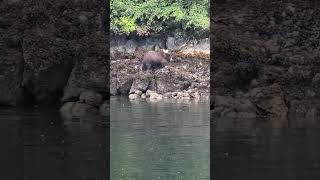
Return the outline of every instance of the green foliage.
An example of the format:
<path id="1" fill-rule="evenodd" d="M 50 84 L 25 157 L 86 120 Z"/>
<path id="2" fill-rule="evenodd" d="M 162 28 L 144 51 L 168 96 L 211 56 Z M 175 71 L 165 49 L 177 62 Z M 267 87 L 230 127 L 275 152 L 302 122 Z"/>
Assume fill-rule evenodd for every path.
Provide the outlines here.
<path id="1" fill-rule="evenodd" d="M 208 11 L 209 7 L 208 0 L 139 0 L 110 0 L 111 16 L 111 31 L 115 33 L 122 34 L 122 33 L 129 34 L 134 32 L 140 35 L 146 35 L 152 32 L 158 33 L 159 32 L 163 32 L 178 25 L 181 25 L 183 29 L 193 28 L 194 29 L 209 29 L 209 13 Z"/>

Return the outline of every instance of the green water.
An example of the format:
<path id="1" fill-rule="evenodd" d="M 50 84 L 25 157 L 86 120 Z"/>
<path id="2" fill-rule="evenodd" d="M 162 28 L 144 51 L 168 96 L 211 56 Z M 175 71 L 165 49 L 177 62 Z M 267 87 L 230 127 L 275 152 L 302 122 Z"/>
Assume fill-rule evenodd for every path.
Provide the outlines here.
<path id="1" fill-rule="evenodd" d="M 182 103 L 160 102 L 130 101 L 125 98 L 113 98 L 110 103 L 111 129 L 110 127 L 111 139 L 110 166 L 111 180 L 154 180 L 158 179 L 171 180 L 181 179 L 186 180 L 209 180 L 210 158 L 209 140 L 210 138 L 209 121 L 210 117 L 209 110 L 209 104 L 205 103 Z"/>

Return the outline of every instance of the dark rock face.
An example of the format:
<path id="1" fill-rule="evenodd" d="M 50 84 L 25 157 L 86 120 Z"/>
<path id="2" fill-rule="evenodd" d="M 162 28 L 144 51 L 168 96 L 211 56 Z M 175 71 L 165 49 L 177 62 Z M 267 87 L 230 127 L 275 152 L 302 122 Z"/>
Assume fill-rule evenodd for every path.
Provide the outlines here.
<path id="1" fill-rule="evenodd" d="M 0 3 L 0 59 L 0 105 L 16 105 L 20 103 L 22 99 L 23 93 L 21 86 L 23 71 L 24 68 L 23 53 L 21 42 L 22 37 L 19 28 L 20 26 L 19 21 L 16 17 L 22 7 L 8 1 Z"/>
<path id="2" fill-rule="evenodd" d="M 28 38 L 25 38 L 23 42 L 24 70 L 23 77 L 22 86 L 27 93 L 34 98 L 35 103 L 40 104 L 51 104 L 61 97 L 63 89 L 67 82 L 75 60 L 74 50 L 69 42 L 63 39 L 53 37 L 49 35 L 44 35 L 44 36 L 36 34 L 34 35 L 29 34 Z"/>
<path id="3" fill-rule="evenodd" d="M 63 101 L 77 101 L 81 92 L 85 90 L 92 90 L 98 92 L 105 98 L 109 95 L 109 82 L 109 49 L 107 41 L 108 37 L 103 34 L 104 24 L 104 7 L 101 1 L 53 0 L 32 0 L 18 1 L 6 0 L 0 4 L 0 76 L 0 105 L 18 105 L 24 103 L 48 104 L 57 103 L 63 95 Z"/>
<path id="4" fill-rule="evenodd" d="M 1 56 L 0 61 L 0 105 L 10 105 L 14 106 L 21 103 L 23 100 L 23 91 L 21 87 L 24 63 L 23 62 L 22 53 L 19 51 L 15 50 L 11 50 L 12 52 L 11 51 L 10 53 L 10 49 L 6 49 L 6 47 L 0 47 L 0 49 L 1 53 L 6 54 Z"/>
<path id="5" fill-rule="evenodd" d="M 240 1 L 214 1 L 212 6 L 216 8 L 212 15 L 214 18 L 211 42 L 213 52 L 211 64 L 211 87 L 210 92 L 212 97 L 211 108 L 215 121 L 223 121 L 228 115 L 227 111 L 234 109 L 234 104 L 241 100 L 250 101 L 245 104 L 252 104 L 244 110 L 237 110 L 234 115 L 241 122 L 251 121 L 247 124 L 266 123 L 274 127 L 293 127 L 320 126 L 320 94 L 318 76 L 320 70 L 319 49 L 317 37 L 319 28 L 320 6 L 312 1 L 305 2 L 297 1 L 292 1 L 285 3 L 281 1 L 255 1 L 251 0 L 244 2 Z M 234 99 L 223 106 L 216 102 L 218 96 Z M 238 114 L 242 112 L 249 112 L 254 118 L 246 118 Z"/>
<path id="6" fill-rule="evenodd" d="M 93 35 L 90 37 L 84 38 L 80 43 L 80 48 L 79 59 L 75 64 L 69 77 L 68 82 L 64 90 L 64 94 L 61 102 L 70 101 L 78 98 L 81 92 L 85 90 L 92 90 L 102 94 L 105 99 L 109 94 L 109 79 L 108 55 L 108 50 L 105 44 L 105 37 L 101 35 Z"/>

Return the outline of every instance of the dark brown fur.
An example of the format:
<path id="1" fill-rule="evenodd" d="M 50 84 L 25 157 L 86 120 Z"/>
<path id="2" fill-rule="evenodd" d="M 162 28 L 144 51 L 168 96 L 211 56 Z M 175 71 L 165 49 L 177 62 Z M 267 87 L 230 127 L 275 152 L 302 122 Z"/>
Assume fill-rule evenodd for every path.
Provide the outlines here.
<path id="1" fill-rule="evenodd" d="M 154 51 L 148 51 L 148 52 L 144 54 L 142 62 L 142 70 L 144 71 L 150 69 L 162 68 L 163 67 L 167 64 L 168 60 L 167 59 L 167 55 L 162 51 L 158 52 Z"/>

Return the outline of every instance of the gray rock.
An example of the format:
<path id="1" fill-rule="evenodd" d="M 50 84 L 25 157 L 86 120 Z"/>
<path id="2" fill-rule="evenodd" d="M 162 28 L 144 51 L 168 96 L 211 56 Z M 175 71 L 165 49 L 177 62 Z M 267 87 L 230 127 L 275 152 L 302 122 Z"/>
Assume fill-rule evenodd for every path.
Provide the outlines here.
<path id="1" fill-rule="evenodd" d="M 155 92 L 156 91 L 147 90 L 146 95 L 146 97 L 150 97 L 148 98 L 155 100 L 159 100 L 163 98 L 163 96 L 162 95 Z"/>
<path id="2" fill-rule="evenodd" d="M 69 77 L 67 84 L 64 89 L 64 94 L 62 99 L 66 100 L 71 99 L 80 95 L 83 90 L 91 90 L 97 92 L 101 94 L 110 94 L 110 88 L 108 83 L 110 78 L 109 73 L 108 63 L 109 57 L 109 49 L 105 45 L 105 41 L 104 36 L 92 36 L 94 35 L 81 39 L 80 45 L 81 44 L 79 51 L 81 51 L 79 59 L 74 66 Z"/>
<path id="3" fill-rule="evenodd" d="M 63 104 L 63 105 L 60 109 L 60 113 L 65 117 L 69 118 L 73 116 L 72 114 L 72 110 L 75 104 L 75 102 L 67 102 Z"/>
<path id="4" fill-rule="evenodd" d="M 89 104 L 87 105 L 98 106 L 101 104 L 103 98 L 102 95 L 93 91 L 85 91 L 81 93 L 79 98 L 79 102 Z"/>
<path id="5" fill-rule="evenodd" d="M 179 98 L 182 97 L 190 97 L 189 93 L 185 92 L 178 92 L 177 95 Z"/>
<path id="6" fill-rule="evenodd" d="M 136 90 L 135 93 L 136 94 L 139 96 L 143 95 L 142 94 L 142 91 L 138 90 Z"/>
<path id="7" fill-rule="evenodd" d="M 88 17 L 85 15 L 84 14 L 80 14 L 78 17 L 78 18 L 80 22 L 80 23 L 85 24 L 89 23 L 88 22 Z"/>
<path id="8" fill-rule="evenodd" d="M 190 95 L 193 99 L 200 99 L 200 95 L 199 92 L 195 91 L 196 92 L 191 92 Z"/>
<path id="9" fill-rule="evenodd" d="M 118 77 L 118 81 L 117 86 L 118 92 L 121 94 L 128 94 L 130 91 L 133 81 L 133 79 L 131 77 L 127 76 L 121 76 L 123 77 Z"/>
<path id="10" fill-rule="evenodd" d="M 173 93 L 171 92 L 166 92 L 168 93 L 164 93 L 163 96 L 165 98 L 172 98 L 173 97 Z"/>
<path id="11" fill-rule="evenodd" d="M 134 99 L 138 99 L 140 96 L 136 94 L 130 94 L 129 97 L 129 99 L 134 100 Z"/>
<path id="12" fill-rule="evenodd" d="M 137 43 L 136 42 L 132 40 L 128 40 L 125 45 L 126 52 L 129 54 L 133 54 L 137 46 Z"/>
<path id="13" fill-rule="evenodd" d="M 166 41 L 166 45 L 167 49 L 172 50 L 176 48 L 175 42 L 175 38 L 173 37 L 168 37 Z"/>
<path id="14" fill-rule="evenodd" d="M 72 110 L 72 115 L 76 117 L 83 117 L 87 116 L 96 115 L 98 114 L 98 108 L 95 107 L 91 105 L 83 103 L 77 102 L 76 102 L 73 107 Z"/>
<path id="15" fill-rule="evenodd" d="M 131 93 L 137 90 L 144 92 L 146 92 L 146 91 L 148 87 L 150 82 L 150 78 L 146 75 L 144 75 L 140 74 L 136 76 L 134 80 L 130 89 L 130 93 Z"/>
<path id="16" fill-rule="evenodd" d="M 58 95 L 67 83 L 71 70 L 75 60 L 73 51 L 75 50 L 68 41 L 61 39 L 56 38 L 49 35 L 40 35 L 36 33 L 31 33 L 23 39 L 24 59 L 24 68 L 22 86 L 28 91 L 30 95 L 34 97 L 36 103 L 41 104 L 51 104 L 60 99 Z"/>

